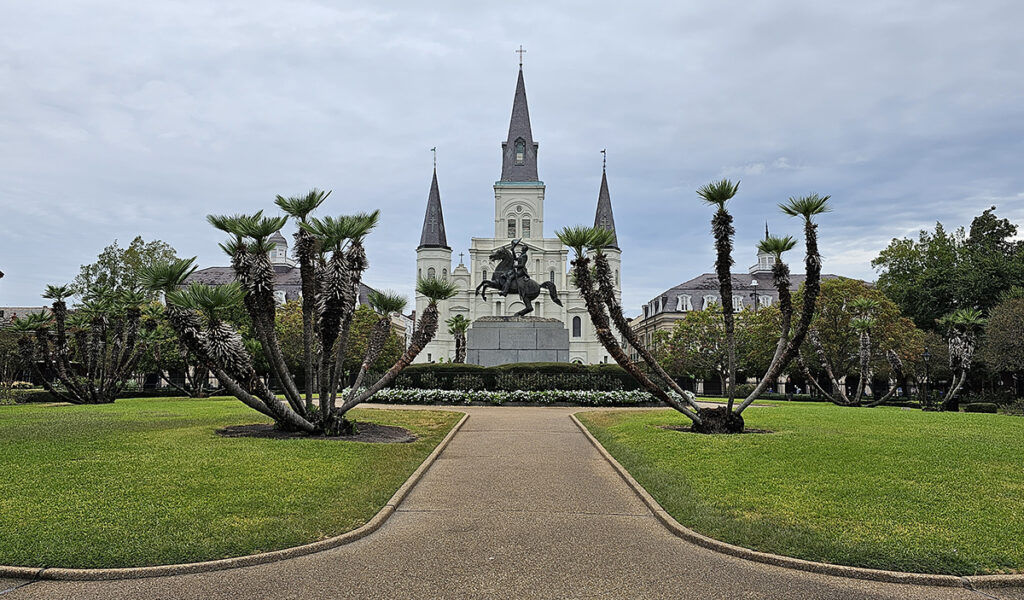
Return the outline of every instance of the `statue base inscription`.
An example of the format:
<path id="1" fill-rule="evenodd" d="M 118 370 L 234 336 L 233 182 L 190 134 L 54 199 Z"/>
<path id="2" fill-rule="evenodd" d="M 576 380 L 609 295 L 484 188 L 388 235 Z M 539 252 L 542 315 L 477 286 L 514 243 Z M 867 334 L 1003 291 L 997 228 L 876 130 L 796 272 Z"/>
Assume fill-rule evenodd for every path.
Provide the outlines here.
<path id="1" fill-rule="evenodd" d="M 467 363 L 485 366 L 493 366 L 512 363 L 539 362 L 569 362 L 569 333 L 562 322 L 556 319 L 532 317 L 481 317 L 473 322 L 467 333 Z"/>

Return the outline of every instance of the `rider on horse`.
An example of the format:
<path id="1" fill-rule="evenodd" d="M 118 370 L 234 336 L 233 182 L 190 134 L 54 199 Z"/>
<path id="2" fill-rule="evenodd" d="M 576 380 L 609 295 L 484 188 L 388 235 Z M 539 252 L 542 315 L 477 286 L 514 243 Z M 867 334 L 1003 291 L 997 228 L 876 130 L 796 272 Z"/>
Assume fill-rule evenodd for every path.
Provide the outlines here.
<path id="1" fill-rule="evenodd" d="M 522 239 L 512 241 L 510 251 L 515 260 L 513 269 L 505 275 L 504 282 L 500 293 L 503 297 L 508 294 L 512 282 L 517 280 L 521 277 L 527 276 L 526 264 L 528 260 L 527 249 L 525 246 L 517 257 L 515 247 L 520 244 Z"/>

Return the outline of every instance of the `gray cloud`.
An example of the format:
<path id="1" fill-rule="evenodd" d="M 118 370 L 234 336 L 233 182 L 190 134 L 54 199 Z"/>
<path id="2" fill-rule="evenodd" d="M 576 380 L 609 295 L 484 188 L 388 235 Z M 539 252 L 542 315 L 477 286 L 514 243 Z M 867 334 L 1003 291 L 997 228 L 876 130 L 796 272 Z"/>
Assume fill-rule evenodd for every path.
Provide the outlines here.
<path id="1" fill-rule="evenodd" d="M 0 248 L 0 304 L 34 304 L 45 283 L 67 281 L 112 239 L 161 238 L 204 265 L 223 264 L 216 233 L 202 220 L 207 213 L 271 208 L 273 195 L 299 193 L 313 186 L 332 188 L 330 210 L 343 212 L 380 207 L 385 219 L 369 242 L 370 284 L 411 293 L 416 241 L 430 180 L 430 146 L 439 147 L 439 177 L 450 242 L 458 252 L 492 231 L 493 193 L 515 80 L 515 46 L 526 45 L 526 79 L 542 177 L 547 184 L 546 231 L 592 218 L 600 176 L 600 148 L 609 150 L 609 179 L 624 258 L 624 300 L 631 312 L 658 292 L 711 267 L 710 211 L 693 197 L 697 186 L 721 175 L 743 180 L 732 207 L 737 218 L 737 268 L 746 268 L 766 219 L 774 231 L 796 233 L 800 228 L 774 208 L 788 196 L 813 192 L 833 194 L 837 212 L 821 219 L 822 246 L 829 271 L 872 279 L 869 261 L 891 239 L 934 224 L 961 225 L 993 203 L 1002 214 L 1024 224 L 1024 178 L 1018 165 L 1024 149 L 1024 84 L 1018 74 L 1024 51 L 1018 39 L 1024 8 L 1012 1 L 922 2 L 625 3 L 404 3 L 230 2 L 17 4 L 0 23 Z"/>

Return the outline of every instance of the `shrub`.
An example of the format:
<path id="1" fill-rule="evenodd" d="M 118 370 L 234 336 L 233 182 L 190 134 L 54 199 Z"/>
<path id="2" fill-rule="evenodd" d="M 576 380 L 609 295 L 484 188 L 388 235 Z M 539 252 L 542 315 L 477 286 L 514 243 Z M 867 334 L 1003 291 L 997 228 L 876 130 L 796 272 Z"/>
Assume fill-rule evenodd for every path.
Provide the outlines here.
<path id="1" fill-rule="evenodd" d="M 755 390 L 756 384 L 744 383 L 742 384 L 737 384 L 735 388 L 735 394 L 736 398 L 745 398 L 751 394 Z M 766 394 L 762 394 L 762 398 L 763 396 Z"/>
<path id="2" fill-rule="evenodd" d="M 963 412 L 972 413 L 998 413 L 998 405 L 990 402 L 976 402 L 965 404 L 962 407 Z"/>
<path id="3" fill-rule="evenodd" d="M 410 365 L 390 386 L 399 389 L 485 390 L 496 391 L 509 391 L 524 390 L 531 391 L 564 390 L 599 391 L 634 390 L 639 388 L 637 382 L 619 366 L 610 364 L 584 365 L 561 363 L 521 363 L 489 367 L 475 365 L 444 363 Z"/>
<path id="4" fill-rule="evenodd" d="M 443 404 L 464 405 L 475 403 L 498 405 L 509 403 L 518 403 L 548 405 L 555 404 L 567 404 L 583 406 L 640 406 L 660 403 L 647 392 L 639 390 L 627 391 L 593 391 L 571 390 L 523 391 L 488 391 L 484 390 L 462 391 L 431 389 L 391 389 L 383 390 L 374 396 L 374 402 L 398 404 Z"/>

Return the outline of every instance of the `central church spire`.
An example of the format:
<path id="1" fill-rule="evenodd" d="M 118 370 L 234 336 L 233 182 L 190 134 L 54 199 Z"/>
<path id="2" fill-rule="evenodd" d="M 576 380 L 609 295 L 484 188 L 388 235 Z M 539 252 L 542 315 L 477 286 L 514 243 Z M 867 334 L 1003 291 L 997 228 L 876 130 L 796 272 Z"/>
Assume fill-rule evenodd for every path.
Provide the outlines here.
<path id="1" fill-rule="evenodd" d="M 520 64 L 507 141 L 502 143 L 503 160 L 502 165 L 501 182 L 538 182 L 537 163 L 537 154 L 538 144 L 533 141 L 523 73 L 521 64 Z"/>

